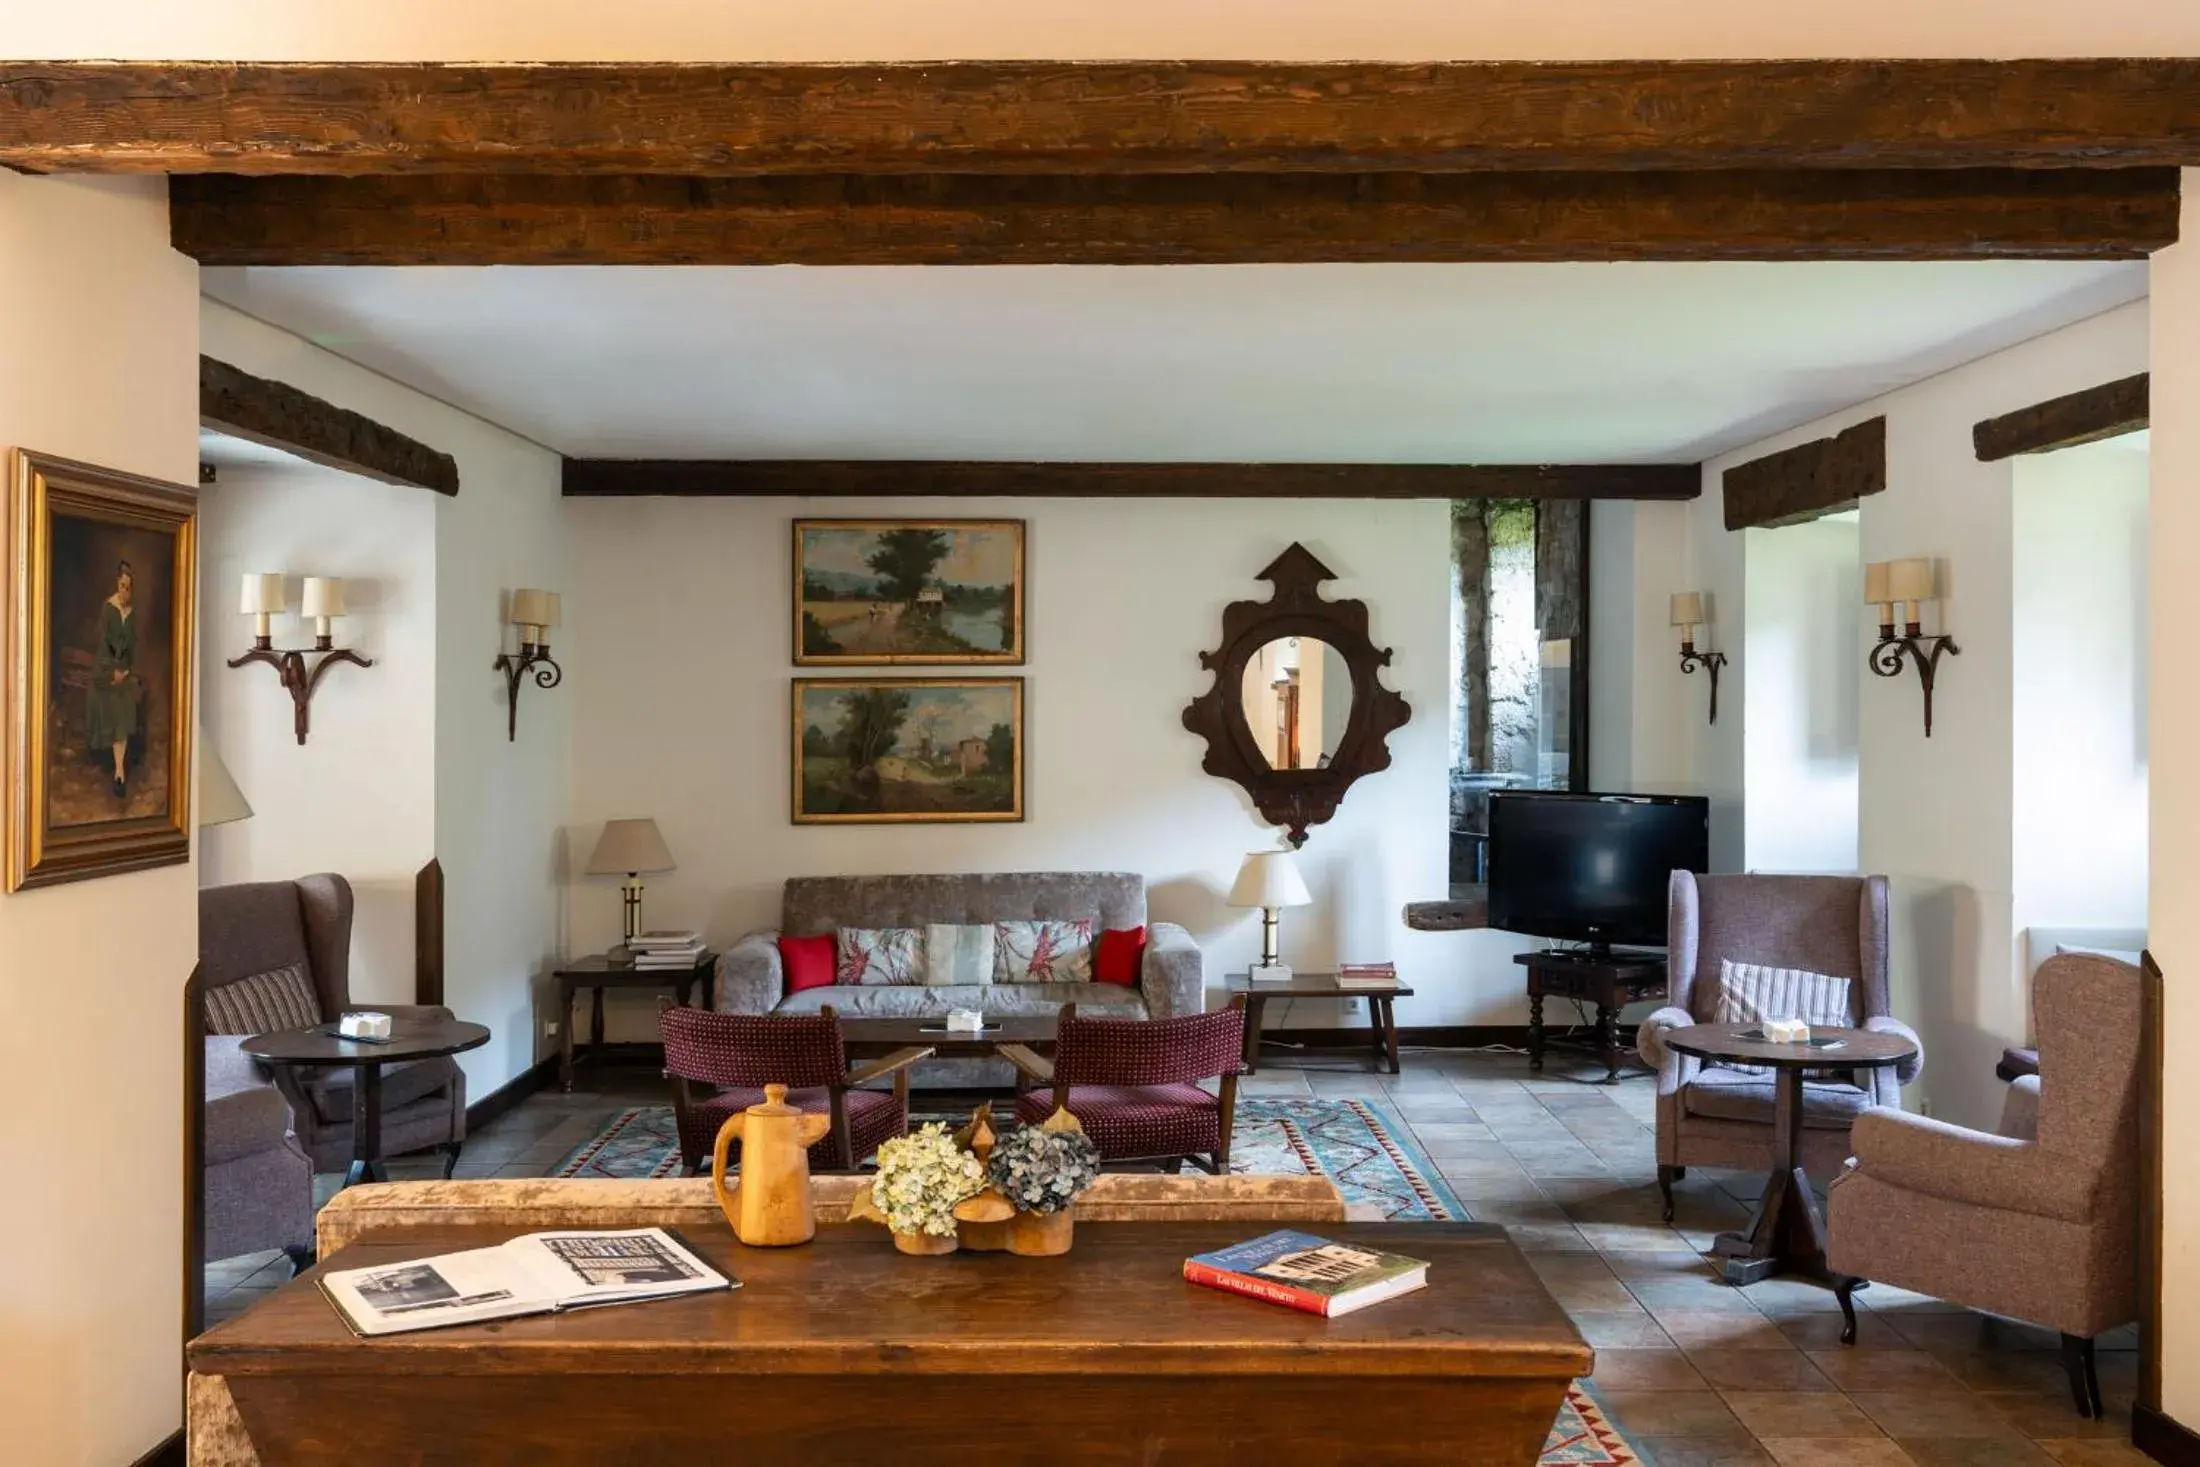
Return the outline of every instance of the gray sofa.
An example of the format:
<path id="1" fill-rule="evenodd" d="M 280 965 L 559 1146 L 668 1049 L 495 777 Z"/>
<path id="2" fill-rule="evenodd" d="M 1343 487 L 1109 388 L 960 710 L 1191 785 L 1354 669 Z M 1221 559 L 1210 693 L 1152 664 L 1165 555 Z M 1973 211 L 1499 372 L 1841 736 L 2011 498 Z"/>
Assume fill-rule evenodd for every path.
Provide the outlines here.
<path id="1" fill-rule="evenodd" d="M 780 926 L 745 935 L 719 959 L 716 998 L 720 1011 L 742 1013 L 813 1013 L 828 1003 L 845 1018 L 944 1016 L 951 1007 L 982 1007 L 989 1016 L 1051 1016 L 1066 1002 L 1076 1001 L 1080 1014 L 1154 1018 L 1200 1012 L 1206 1004 L 1202 954 L 1186 928 L 1147 920 L 1144 880 L 1135 873 L 1053 872 L 790 878 L 785 885 Z M 827 986 L 787 995 L 777 937 L 831 934 L 841 928 L 882 928 L 1080 918 L 1093 920 L 1096 931 L 1148 927 L 1141 983 L 1134 987 L 1094 983 L 1010 984 L 970 986 Z M 1001 1061 L 933 1061 L 914 1072 L 914 1082 L 935 1087 L 1012 1084 L 1014 1069 Z"/>

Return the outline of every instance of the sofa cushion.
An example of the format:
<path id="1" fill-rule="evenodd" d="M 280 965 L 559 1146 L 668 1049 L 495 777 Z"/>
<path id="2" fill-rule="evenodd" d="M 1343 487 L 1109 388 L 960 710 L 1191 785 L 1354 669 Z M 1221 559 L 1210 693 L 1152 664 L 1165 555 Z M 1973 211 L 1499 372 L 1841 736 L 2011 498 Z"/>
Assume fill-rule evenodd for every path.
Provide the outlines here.
<path id="1" fill-rule="evenodd" d="M 1098 983 L 1128 986 L 1137 985 L 1141 980 L 1143 956 L 1146 943 L 1146 929 L 1142 926 L 1134 929 L 1111 929 L 1102 933 L 1096 945 L 1093 978 Z"/>
<path id="2" fill-rule="evenodd" d="M 454 1059 L 441 1057 L 382 1066 L 382 1106 L 386 1131 L 393 1111 L 436 1093 L 449 1083 L 458 1071 Z M 332 1125 L 348 1125 L 352 1119 L 352 1070 L 348 1068 L 309 1069 L 304 1087 L 321 1122 Z"/>
<path id="3" fill-rule="evenodd" d="M 1850 979 L 1799 969 L 1726 960 L 1722 960 L 1715 1002 L 1714 1022 L 1725 1024 L 1759 1024 L 1769 1019 L 1800 1019 L 1814 1028 L 1847 1028 L 1855 1023 Z M 1720 1060 L 1719 1067 L 1750 1075 L 1770 1075 L 1770 1068 Z"/>
<path id="4" fill-rule="evenodd" d="M 993 981 L 997 984 L 1091 982 L 1094 926 L 1090 919 L 1001 922 L 996 925 L 996 961 Z"/>
<path id="5" fill-rule="evenodd" d="M 203 998 L 206 1032 L 218 1035 L 251 1035 L 308 1027 L 322 1022 L 319 997 L 302 962 L 296 962 L 265 972 L 255 974 L 207 991 Z"/>
<path id="6" fill-rule="evenodd" d="M 812 988 L 832 986 L 837 980 L 837 940 L 832 934 L 810 937 L 778 937 L 777 943 L 785 976 L 785 990 L 790 993 Z"/>
<path id="7" fill-rule="evenodd" d="M 989 1018 L 1053 1017 L 1064 1003 L 1076 1001 L 1080 1015 L 1144 1018 L 1149 1014 L 1140 990 L 1085 983 L 1058 983 L 1003 986 L 841 986 L 813 989 L 787 996 L 774 1011 L 781 1013 L 814 1013 L 829 1004 L 844 1018 L 907 1017 L 944 1017 L 951 1007 L 982 1009 Z"/>
<path id="8" fill-rule="evenodd" d="M 875 929 L 841 928 L 837 935 L 837 983 L 843 986 L 904 986 L 922 983 L 926 953 L 923 929 L 902 927 Z"/>
<path id="9" fill-rule="evenodd" d="M 982 986 L 991 983 L 996 959 L 996 928 L 991 924 L 952 924 L 936 923 L 927 925 L 924 936 L 925 963 L 922 981 L 929 986 Z"/>
<path id="10" fill-rule="evenodd" d="M 1704 1118 L 1759 1123 L 1769 1126 L 1774 1119 L 1776 1080 L 1726 1068 L 1705 1068 L 1684 1088 L 1682 1098 L 1686 1113 Z M 1804 1081 L 1802 1124 L 1808 1129 L 1847 1130 L 1857 1115 L 1872 1102 L 1868 1093 L 1854 1085 L 1836 1081 Z"/>

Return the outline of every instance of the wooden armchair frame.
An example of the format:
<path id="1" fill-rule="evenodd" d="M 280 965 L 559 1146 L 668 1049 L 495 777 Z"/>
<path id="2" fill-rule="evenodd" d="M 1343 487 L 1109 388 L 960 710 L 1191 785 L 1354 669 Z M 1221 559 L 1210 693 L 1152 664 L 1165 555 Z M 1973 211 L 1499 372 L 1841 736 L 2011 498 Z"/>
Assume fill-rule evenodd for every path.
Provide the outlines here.
<path id="1" fill-rule="evenodd" d="M 1215 1176 L 1227 1175 L 1233 1137 L 1238 1078 L 1243 1061 L 1221 1074 L 1218 1096 L 1220 1146 L 1213 1154 L 1185 1154 L 1107 1158 L 1107 1165 L 1136 1165 L 1159 1164 L 1172 1171 L 1188 1162 Z M 1056 1088 L 1056 1106 L 1066 1105 L 1066 1096 L 1055 1085 L 1054 1062 L 1023 1044 L 1006 1043 L 996 1046 L 996 1052 L 1019 1072 L 1019 1091 L 1039 1087 Z M 1245 995 L 1234 995 L 1228 1006 L 1242 1013 L 1246 1007 Z M 1075 1018 L 1076 1004 L 1063 1004 L 1060 1017 L 1065 1020 Z"/>

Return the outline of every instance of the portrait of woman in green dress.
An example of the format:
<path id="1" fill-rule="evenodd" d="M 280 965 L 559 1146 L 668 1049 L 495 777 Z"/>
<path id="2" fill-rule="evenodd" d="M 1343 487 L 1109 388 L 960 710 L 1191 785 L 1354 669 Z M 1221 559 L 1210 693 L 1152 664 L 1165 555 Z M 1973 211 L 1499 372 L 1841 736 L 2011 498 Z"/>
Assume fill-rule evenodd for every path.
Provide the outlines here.
<path id="1" fill-rule="evenodd" d="M 117 800 L 127 798 L 128 766 L 132 743 L 140 735 L 144 684 L 135 669 L 139 625 L 134 606 L 134 576 L 128 560 L 116 565 L 113 591 L 100 605 L 91 682 L 87 689 L 87 756 L 111 767 L 112 793 Z"/>

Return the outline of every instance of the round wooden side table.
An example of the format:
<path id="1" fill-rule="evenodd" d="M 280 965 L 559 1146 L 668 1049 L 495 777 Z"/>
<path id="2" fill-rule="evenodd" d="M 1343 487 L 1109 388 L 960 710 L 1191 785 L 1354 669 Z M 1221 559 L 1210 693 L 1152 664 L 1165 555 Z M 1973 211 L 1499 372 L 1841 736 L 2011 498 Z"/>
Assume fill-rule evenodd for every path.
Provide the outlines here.
<path id="1" fill-rule="evenodd" d="M 347 1066 L 353 1068 L 352 1103 L 353 1156 L 343 1186 L 388 1179 L 381 1151 L 381 1074 L 385 1065 L 452 1055 L 481 1047 L 491 1036 L 484 1025 L 450 1018 L 430 1018 L 394 1014 L 391 1037 L 386 1041 L 350 1040 L 337 1033 L 334 1022 L 256 1035 L 242 1042 L 240 1050 L 270 1063 L 302 1067 Z"/>

